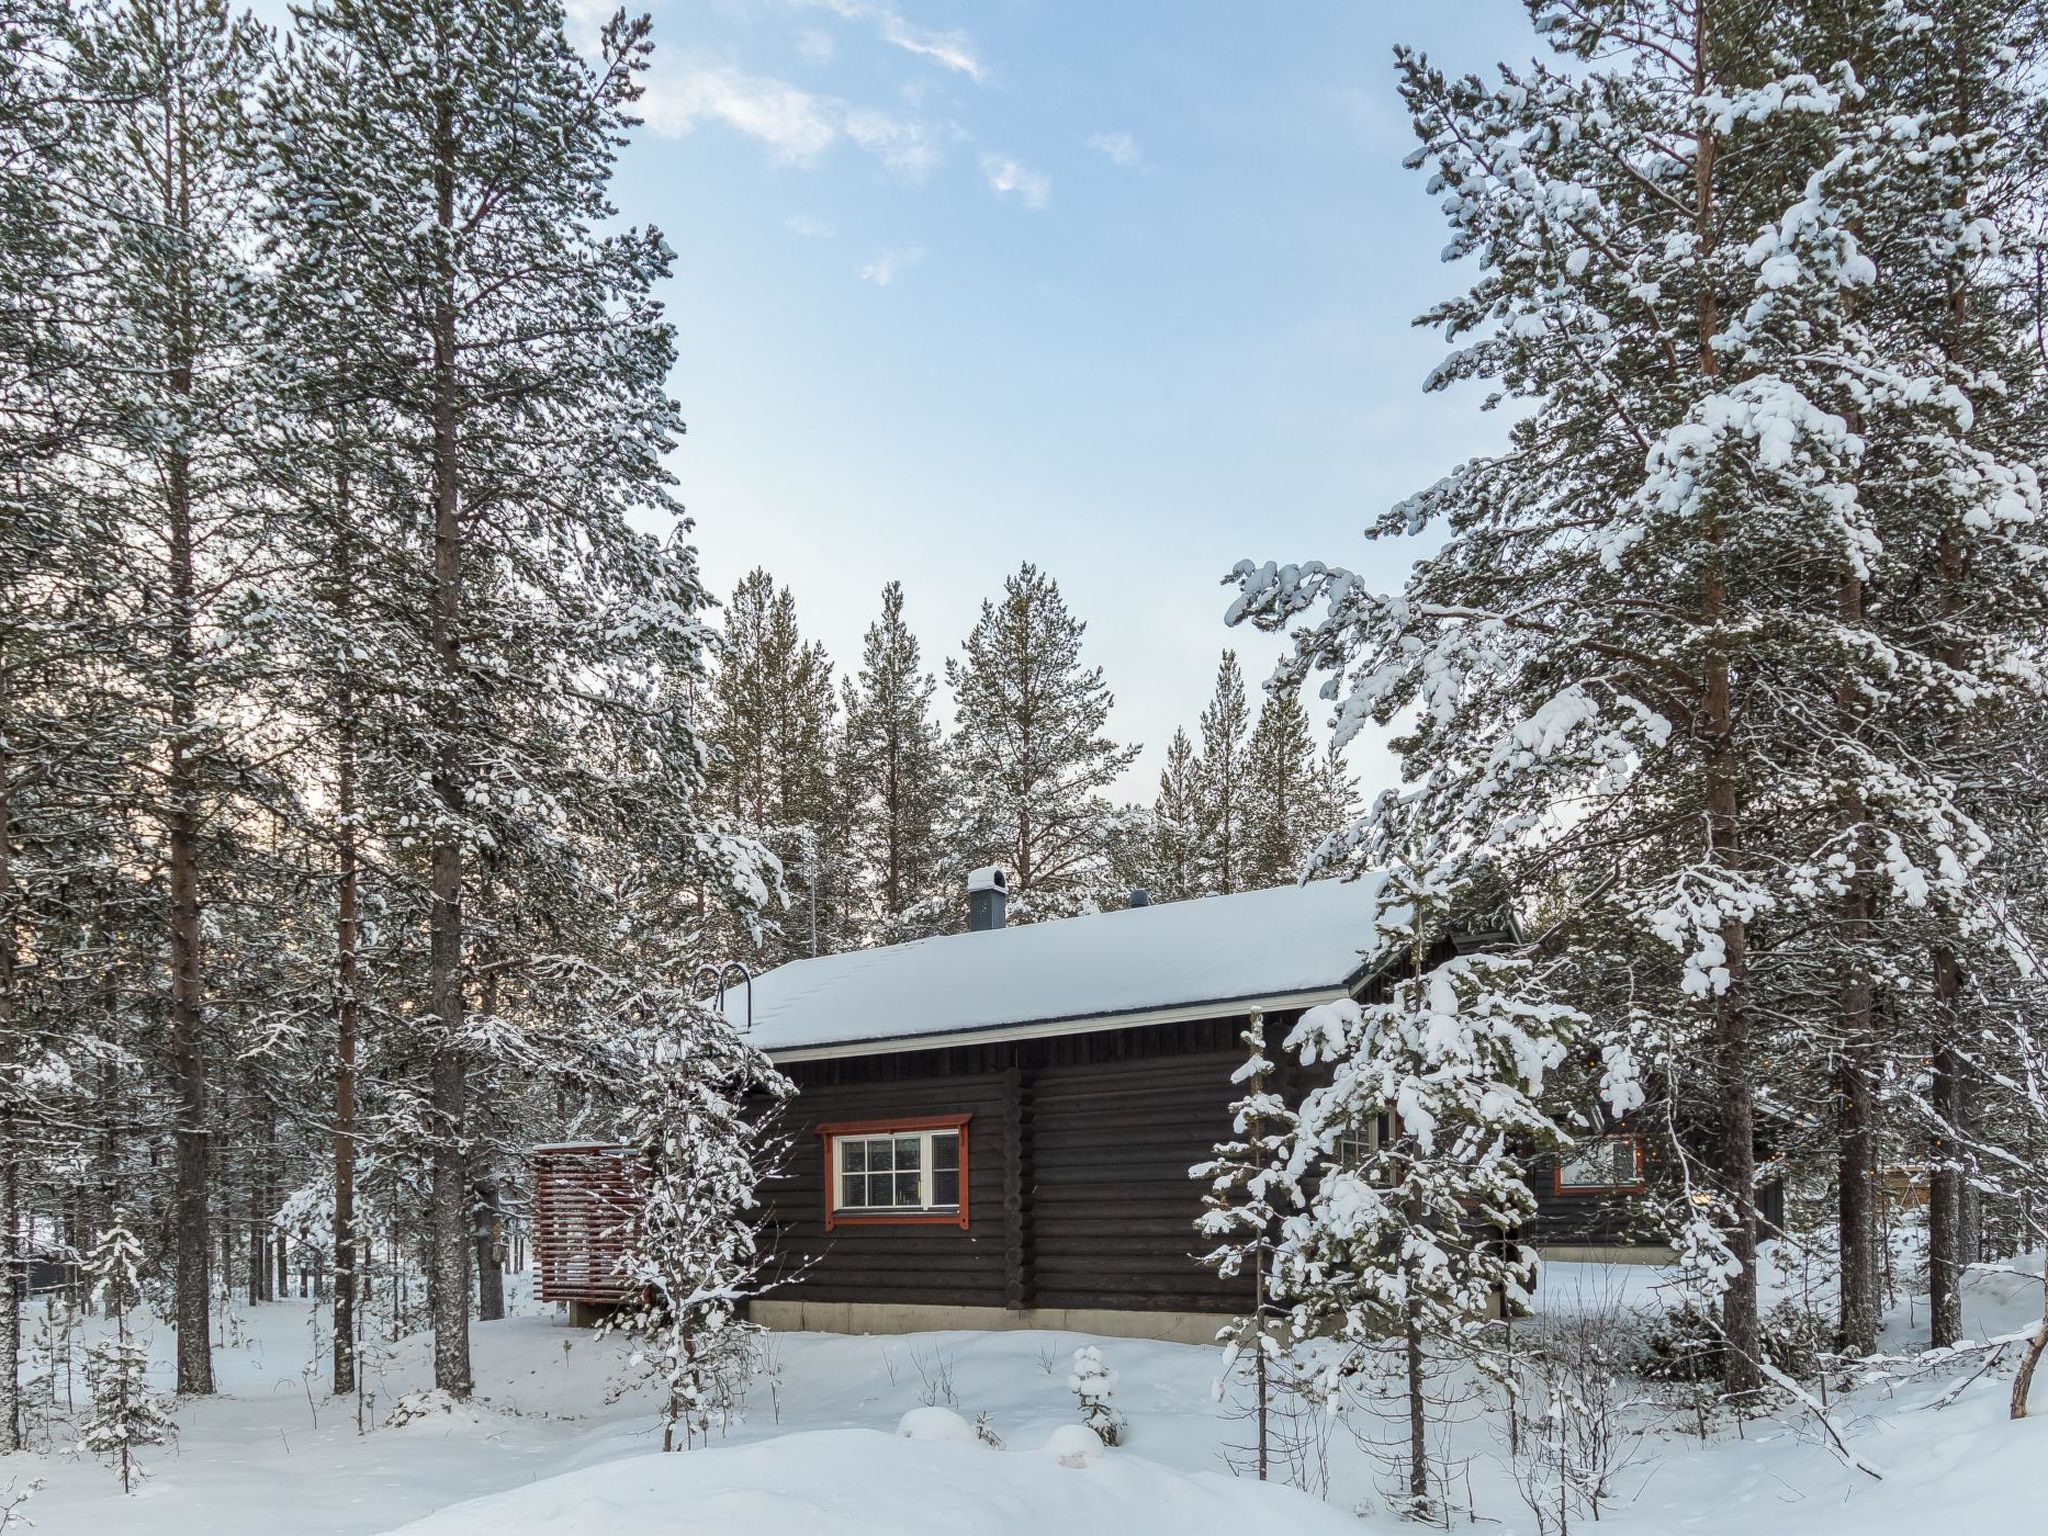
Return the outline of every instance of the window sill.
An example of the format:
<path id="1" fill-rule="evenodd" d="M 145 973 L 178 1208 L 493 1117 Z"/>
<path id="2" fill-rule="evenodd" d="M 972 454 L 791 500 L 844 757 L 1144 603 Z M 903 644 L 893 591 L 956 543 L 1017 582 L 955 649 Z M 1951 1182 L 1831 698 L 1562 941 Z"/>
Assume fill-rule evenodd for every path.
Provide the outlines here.
<path id="1" fill-rule="evenodd" d="M 965 1231 L 968 1227 L 967 1212 L 961 1209 L 905 1210 L 891 1211 L 860 1210 L 828 1212 L 825 1224 L 827 1232 L 841 1226 L 919 1225 L 951 1225 Z"/>

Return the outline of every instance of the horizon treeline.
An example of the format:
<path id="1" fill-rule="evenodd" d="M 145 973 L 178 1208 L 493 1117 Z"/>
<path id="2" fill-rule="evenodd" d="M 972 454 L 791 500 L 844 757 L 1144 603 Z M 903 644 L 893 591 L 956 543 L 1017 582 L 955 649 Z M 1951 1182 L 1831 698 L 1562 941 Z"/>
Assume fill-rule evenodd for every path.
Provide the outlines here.
<path id="1" fill-rule="evenodd" d="M 902 583 L 886 583 L 856 666 L 845 671 L 799 627 L 795 595 L 759 566 L 742 578 L 724 605 L 723 648 L 700 706 L 699 723 L 711 747 L 714 802 L 780 861 L 788 906 L 722 930 L 720 954 L 758 964 L 962 930 L 966 924 L 965 874 L 992 863 L 1009 875 L 1009 920 L 1022 923 L 1124 905 L 1138 889 L 1161 901 L 1260 888 L 1302 876 L 1322 841 L 1345 826 L 1359 805 L 1356 781 L 1339 754 L 1314 748 L 1308 716 L 1293 690 L 1266 695 L 1254 710 L 1234 651 L 1222 651 L 1210 700 L 1191 729 L 1175 730 L 1150 804 L 1115 799 L 1118 781 L 1140 750 L 1103 734 L 1113 698 L 1102 671 L 1082 658 L 1085 622 L 1072 614 L 1052 576 L 1027 562 L 987 602 L 958 652 L 933 667 L 906 616 Z M 938 703 L 941 677 L 955 704 L 947 722 Z"/>

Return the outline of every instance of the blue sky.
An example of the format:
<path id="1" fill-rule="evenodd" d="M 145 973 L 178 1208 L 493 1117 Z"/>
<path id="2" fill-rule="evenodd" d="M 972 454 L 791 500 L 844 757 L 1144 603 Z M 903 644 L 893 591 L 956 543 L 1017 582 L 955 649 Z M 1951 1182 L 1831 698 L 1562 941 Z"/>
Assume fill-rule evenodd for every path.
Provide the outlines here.
<path id="1" fill-rule="evenodd" d="M 1396 581 L 1411 551 L 1368 548 L 1358 531 L 1380 509 L 1503 438 L 1473 393 L 1422 394 L 1440 345 L 1409 322 L 1461 278 L 1438 260 L 1445 233 L 1419 174 L 1400 168 L 1413 140 L 1393 83 L 1391 45 L 1404 40 L 1463 70 L 1530 55 L 1534 44 L 1515 0 L 1322 3 L 929 3 L 921 0 L 661 0 L 643 127 L 620 167 L 621 215 L 662 227 L 679 256 L 668 300 L 682 348 L 674 384 L 691 430 L 674 463 L 716 591 L 759 562 L 794 589 L 803 623 L 848 667 L 886 579 L 899 578 L 932 667 L 964 637 L 981 602 L 1026 558 L 1057 576 L 1118 698 L 1111 731 L 1147 749 L 1126 788 L 1148 798 L 1167 736 L 1199 713 L 1222 645 L 1237 644 L 1255 685 L 1271 666 L 1274 642 L 1223 628 L 1223 576 L 1238 557 L 1341 560 Z M 1385 760 L 1367 746 L 1359 766 L 1384 784 Z"/>

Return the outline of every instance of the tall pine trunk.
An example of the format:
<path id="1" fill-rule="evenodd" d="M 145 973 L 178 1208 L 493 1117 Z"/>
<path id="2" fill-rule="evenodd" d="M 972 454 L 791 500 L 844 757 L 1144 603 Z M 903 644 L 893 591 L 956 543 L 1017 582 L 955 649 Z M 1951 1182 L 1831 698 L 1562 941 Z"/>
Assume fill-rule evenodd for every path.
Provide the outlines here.
<path id="1" fill-rule="evenodd" d="M 1962 988 L 1961 966 L 1952 946 L 1937 944 L 1932 953 L 1935 1039 L 1932 1066 L 1932 1112 L 1936 1123 L 1929 1145 L 1929 1283 L 1930 1343 L 1936 1348 L 1954 1345 L 1962 1336 L 1960 1276 L 1967 1259 L 1961 1248 L 1962 1149 L 1953 1133 L 1962 1119 L 1962 1073 L 1956 1039 Z"/>
<path id="2" fill-rule="evenodd" d="M 171 527 L 172 677 L 170 706 L 172 734 L 166 777 L 169 831 L 168 866 L 171 972 L 170 1055 L 174 1087 L 175 1118 L 172 1220 L 176 1261 L 176 1381 L 179 1394 L 211 1394 L 209 1177 L 210 1141 L 207 1124 L 208 1077 L 204 1051 L 200 904 L 198 866 L 200 784 L 196 762 L 197 708 L 193 676 L 196 653 L 194 630 L 195 583 L 188 455 L 181 446 L 168 455 L 167 482 Z M 188 360 L 173 368 L 173 389 L 189 392 L 192 377 Z"/>
<path id="3" fill-rule="evenodd" d="M 1754 1107 L 1746 968 L 1748 931 L 1744 918 L 1730 914 L 1719 927 L 1727 985 L 1713 1006 L 1714 1066 L 1721 1102 L 1718 1157 L 1728 1207 L 1723 1236 L 1737 1268 L 1722 1299 L 1722 1324 L 1729 1352 L 1725 1386 L 1732 1396 L 1753 1392 L 1762 1386 L 1756 1262 Z M 1705 589 L 1701 618 L 1707 650 L 1699 727 L 1708 751 L 1705 775 L 1709 863 L 1739 879 L 1740 763 L 1735 739 L 1730 657 L 1727 650 L 1728 596 L 1718 559 Z M 1695 231 L 1703 267 L 1714 249 L 1715 129 L 1702 121 L 1695 156 Z M 1710 385 L 1718 385 L 1719 305 L 1712 287 L 1702 287 L 1697 314 L 1697 365 Z M 1709 68 L 1709 2 L 1700 0 L 1694 12 L 1695 91 L 1703 100 L 1714 83 Z M 1702 534 L 1718 551 L 1726 537 L 1711 510 Z"/>
<path id="4" fill-rule="evenodd" d="M 468 1334 L 470 1219 L 465 1134 L 467 1066 L 462 1040 L 464 1024 L 462 895 L 464 867 L 461 827 L 466 813 L 459 735 L 462 728 L 461 625 L 463 536 L 460 524 L 454 255 L 456 150 L 453 102 L 446 86 L 437 93 L 434 173 L 437 229 L 431 388 L 434 517 L 431 640 L 444 693 L 432 785 L 443 815 L 432 854 L 430 930 L 430 1006 L 440 1028 L 431 1067 L 431 1095 L 437 1123 L 431 1170 L 430 1212 L 435 1386 L 458 1398 L 468 1398 L 473 1387 Z"/>
<path id="5" fill-rule="evenodd" d="M 1878 1170 L 1872 988 L 1866 952 L 1871 938 L 1871 895 L 1864 867 L 1864 805 L 1859 791 L 1845 787 L 1838 811 L 1851 862 L 1848 889 L 1841 899 L 1837 925 L 1842 971 L 1839 998 L 1838 1220 L 1841 1275 L 1839 1322 L 1842 1349 L 1858 1357 L 1875 1352 L 1880 1311 L 1877 1192 Z M 1864 582 L 1854 573 L 1843 574 L 1837 612 L 1846 631 L 1861 627 L 1864 620 Z M 1845 679 L 1837 696 L 1837 729 L 1850 738 L 1856 731 L 1856 685 Z"/>
<path id="6" fill-rule="evenodd" d="M 169 265 L 168 321 L 165 332 L 166 385 L 180 420 L 163 462 L 168 528 L 169 645 L 168 710 L 170 733 L 165 780 L 171 981 L 169 1048 L 174 1106 L 172 1225 L 175 1256 L 176 1387 L 180 1394 L 211 1394 L 208 1084 L 203 1037 L 204 1009 L 199 881 L 200 797 L 197 679 L 197 610 L 191 448 L 182 424 L 191 409 L 196 362 L 192 248 L 199 235 L 194 225 L 182 94 L 166 96 L 163 123 L 163 183 L 167 220 L 181 247 Z"/>
<path id="7" fill-rule="evenodd" d="M 1933 1125 L 1927 1159 L 1930 1171 L 1929 1221 L 1930 1342 L 1937 1348 L 1957 1343 L 1961 1335 L 1960 1275 L 1967 1260 L 1960 1247 L 1964 1149 L 1956 1140 L 1963 1121 L 1963 1078 L 1960 1040 L 1963 1008 L 1963 977 L 1960 956 L 1945 936 L 1933 945 L 1929 957 L 1933 998 L 1932 1086 Z M 1944 630 L 1938 650 L 1943 666 L 1960 671 L 1967 659 L 1954 631 L 1967 575 L 1966 555 L 1952 532 L 1944 528 L 1935 554 L 1940 584 L 1939 608 Z M 1953 723 L 1943 732 L 1943 745 L 1952 751 L 1959 744 Z M 1951 301 L 1951 319 L 1960 322 L 1960 290 Z"/>
<path id="8" fill-rule="evenodd" d="M 9 1096 L 0 1101 L 0 1157 L 5 1159 L 0 1179 L 0 1308 L 0 1455 L 22 1450 L 20 1370 L 21 1342 L 21 1299 L 16 1286 L 24 1258 L 17 1250 L 18 1214 L 18 1119 L 11 1089 L 16 1041 L 14 1029 L 18 927 L 12 869 L 12 758 L 5 729 L 0 729 L 0 1063 L 9 1069 L 7 1083 L 0 1083 L 0 1092 Z M 5 654 L 0 653 L 0 721 L 6 720 L 10 694 Z"/>
<path id="9" fill-rule="evenodd" d="M 349 663 L 344 659 L 337 690 L 336 787 L 338 889 L 336 979 L 335 1124 L 333 1146 L 334 1212 L 333 1391 L 338 1397 L 356 1390 L 355 1312 L 357 1276 L 354 1200 L 357 1003 L 356 995 L 359 879 L 356 824 L 356 763 L 355 700 Z M 336 476 L 335 605 L 339 632 L 345 636 L 351 631 L 353 587 L 350 486 L 345 465 Z"/>

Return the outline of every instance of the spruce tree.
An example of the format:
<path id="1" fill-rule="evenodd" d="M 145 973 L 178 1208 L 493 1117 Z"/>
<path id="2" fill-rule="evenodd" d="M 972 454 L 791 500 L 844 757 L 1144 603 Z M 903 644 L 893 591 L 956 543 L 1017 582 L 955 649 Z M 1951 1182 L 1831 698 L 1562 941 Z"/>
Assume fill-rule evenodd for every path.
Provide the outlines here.
<path id="1" fill-rule="evenodd" d="M 859 676 L 843 684 L 844 725 L 837 764 L 837 794 L 845 806 L 861 941 L 884 944 L 922 936 L 945 927 L 949 895 L 941 887 L 944 852 L 942 829 L 947 788 L 941 731 L 932 710 L 937 678 L 923 671 L 918 641 L 904 620 L 902 584 L 892 581 L 883 588 L 881 617 L 866 630 Z"/>
<path id="2" fill-rule="evenodd" d="M 1300 877 L 1308 867 L 1309 856 L 1322 839 L 1349 822 L 1349 807 L 1322 806 L 1318 792 L 1317 765 L 1306 714 L 1293 692 L 1269 694 L 1262 705 L 1246 752 L 1246 885 L 1252 888 L 1271 887 Z"/>
<path id="3" fill-rule="evenodd" d="M 1184 730 L 1177 728 L 1169 742 L 1146 835 L 1146 876 L 1151 892 L 1158 900 L 1177 901 L 1200 894 L 1201 795 L 1198 760 L 1193 743 Z"/>
<path id="4" fill-rule="evenodd" d="M 959 816 L 954 835 L 959 858 L 967 864 L 996 864 L 1009 870 L 1011 912 L 1021 921 L 1066 915 L 1100 903 L 1108 896 L 1109 856 L 1118 816 L 1104 794 L 1138 754 L 1137 746 L 1120 746 L 1101 734 L 1114 700 L 1098 668 L 1084 667 L 1080 654 L 1086 625 L 1071 615 L 1054 579 L 1028 562 L 1006 581 L 1001 602 L 986 601 L 959 657 L 947 658 L 946 679 L 955 699 L 956 723 L 950 750 Z"/>
<path id="5" fill-rule="evenodd" d="M 1200 800 L 1200 861 L 1203 889 L 1212 894 L 1227 894 L 1245 888 L 1249 854 L 1247 758 L 1250 714 L 1242 676 L 1235 653 L 1226 649 L 1220 658 L 1212 697 L 1200 716 L 1201 751 L 1197 771 Z"/>
<path id="6" fill-rule="evenodd" d="M 1268 1477 L 1271 1458 L 1270 1422 L 1275 1379 L 1292 1347 L 1284 1308 L 1274 1301 L 1273 1268 L 1285 1218 L 1304 1207 L 1304 1190 L 1289 1166 L 1298 1121 L 1295 1111 L 1275 1088 L 1276 1064 L 1269 1058 L 1264 1014 L 1253 1012 L 1240 1038 L 1247 1055 L 1232 1079 L 1243 1091 L 1231 1108 L 1232 1137 L 1216 1144 L 1214 1159 L 1190 1169 L 1192 1178 L 1209 1183 L 1196 1229 L 1202 1240 L 1216 1244 L 1200 1260 L 1222 1279 L 1249 1279 L 1252 1289 L 1252 1310 L 1218 1335 L 1226 1346 L 1219 1376 L 1226 1383 L 1249 1353 L 1254 1402 L 1256 1473 L 1261 1481 Z"/>
<path id="7" fill-rule="evenodd" d="M 149 1352 L 147 1341 L 134 1333 L 131 1316 L 140 1303 L 141 1246 L 126 1224 L 117 1222 L 99 1235 L 83 1265 L 94 1304 L 113 1322 L 113 1332 L 87 1347 L 85 1364 L 91 1406 L 79 1426 L 79 1444 L 86 1452 L 111 1458 L 119 1469 L 124 1494 L 144 1475 L 135 1457 L 139 1447 L 164 1444 L 176 1434 L 176 1420 L 148 1387 Z"/>

